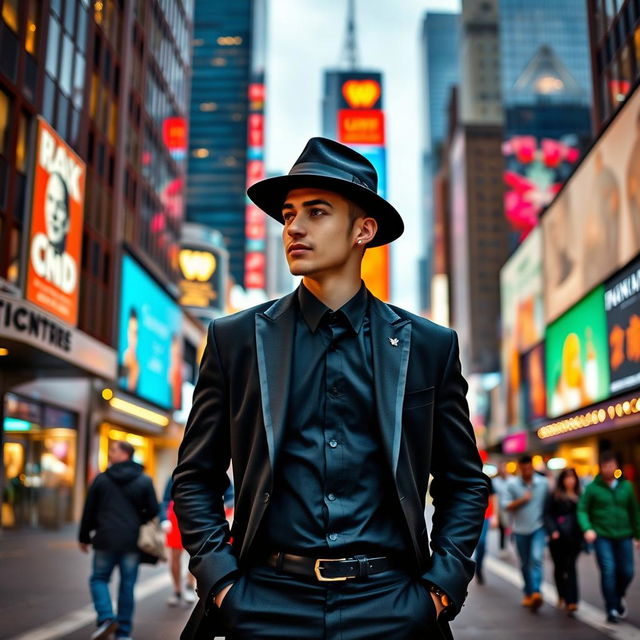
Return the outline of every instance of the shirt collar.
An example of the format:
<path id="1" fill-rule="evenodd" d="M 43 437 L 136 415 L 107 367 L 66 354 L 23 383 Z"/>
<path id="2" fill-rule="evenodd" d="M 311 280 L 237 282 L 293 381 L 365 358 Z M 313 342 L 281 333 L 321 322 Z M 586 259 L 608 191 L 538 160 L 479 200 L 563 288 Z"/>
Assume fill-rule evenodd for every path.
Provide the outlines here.
<path id="1" fill-rule="evenodd" d="M 298 300 L 299 306 L 305 321 L 313 333 L 315 333 L 324 315 L 331 310 L 301 283 L 298 290 Z M 335 313 L 342 313 L 356 334 L 360 332 L 368 306 L 368 297 L 367 290 L 363 281 L 360 288 L 357 293 Z"/>

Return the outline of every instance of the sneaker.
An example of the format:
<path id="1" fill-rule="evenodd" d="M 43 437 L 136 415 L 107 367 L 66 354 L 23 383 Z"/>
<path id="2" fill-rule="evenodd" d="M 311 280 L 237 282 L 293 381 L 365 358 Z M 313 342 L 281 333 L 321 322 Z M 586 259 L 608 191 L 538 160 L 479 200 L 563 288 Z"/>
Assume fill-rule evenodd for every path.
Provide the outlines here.
<path id="1" fill-rule="evenodd" d="M 522 600 L 521 602 L 521 606 L 526 607 L 531 607 L 532 603 L 532 596 L 528 595 L 525 595 Z"/>
<path id="2" fill-rule="evenodd" d="M 178 606 L 181 602 L 182 598 L 180 593 L 175 593 L 167 599 L 167 605 L 171 607 L 173 607 Z"/>
<path id="3" fill-rule="evenodd" d="M 196 594 L 194 590 L 191 586 L 187 585 L 185 589 L 184 596 L 183 596 L 185 604 L 192 604 L 196 602 Z"/>
<path id="4" fill-rule="evenodd" d="M 109 619 L 99 624 L 95 631 L 94 631 L 90 637 L 90 640 L 100 640 L 106 638 L 114 632 L 117 628 L 117 621 L 113 619 Z"/>
<path id="5" fill-rule="evenodd" d="M 535 612 L 536 611 L 541 607 L 543 603 L 543 599 L 542 595 L 538 592 L 535 592 L 531 597 L 531 610 Z"/>
<path id="6" fill-rule="evenodd" d="M 575 603 L 570 603 L 566 605 L 566 611 L 568 616 L 573 617 L 574 617 L 578 609 L 578 605 Z"/>
<path id="7" fill-rule="evenodd" d="M 614 609 L 609 611 L 607 617 L 607 621 L 608 623 L 617 624 L 619 621 L 619 616 L 617 610 Z"/>
<path id="8" fill-rule="evenodd" d="M 618 617 L 623 619 L 626 618 L 627 614 L 627 607 L 626 602 L 624 598 L 621 598 L 620 603 L 620 605 L 617 610 Z"/>

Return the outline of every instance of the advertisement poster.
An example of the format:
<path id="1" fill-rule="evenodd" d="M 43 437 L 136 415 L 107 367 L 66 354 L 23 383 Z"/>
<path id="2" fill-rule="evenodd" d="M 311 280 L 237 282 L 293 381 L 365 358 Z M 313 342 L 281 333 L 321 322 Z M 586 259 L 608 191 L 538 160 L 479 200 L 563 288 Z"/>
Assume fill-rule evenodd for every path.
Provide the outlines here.
<path id="1" fill-rule="evenodd" d="M 604 286 L 600 285 L 577 304 L 547 328 L 545 357 L 546 363 L 547 409 L 548 416 L 554 418 L 574 410 L 579 409 L 608 397 L 609 391 L 609 359 L 607 323 L 604 307 Z"/>
<path id="2" fill-rule="evenodd" d="M 544 358 L 544 345 L 540 344 L 534 348 L 522 357 L 523 383 L 522 394 L 525 410 L 525 420 L 527 424 L 537 420 L 546 418 L 546 392 Z"/>
<path id="3" fill-rule="evenodd" d="M 589 291 L 631 260 L 640 252 L 640 92 L 636 91 L 575 172 L 558 198 L 542 217 L 544 242 L 545 280 L 545 309 L 547 322 L 551 322 Z"/>
<path id="4" fill-rule="evenodd" d="M 605 308 L 607 319 L 609 348 L 610 382 L 610 388 L 611 394 L 616 394 L 629 389 L 640 386 L 640 259 L 636 259 L 631 265 L 605 283 Z"/>
<path id="5" fill-rule="evenodd" d="M 80 159 L 45 120 L 38 118 L 35 163 L 33 174 L 33 195 L 31 204 L 29 242 L 29 257 L 25 289 L 25 298 L 73 326 L 77 325 L 81 258 L 86 168 Z"/>
<path id="6" fill-rule="evenodd" d="M 522 413 L 519 401 L 521 384 L 520 355 L 542 340 L 544 332 L 542 245 L 542 234 L 539 228 L 534 229 L 502 268 L 500 274 L 502 337 L 502 370 L 506 373 L 504 382 L 505 386 L 507 413 L 507 424 L 511 426 L 522 424 Z"/>
<path id="7" fill-rule="evenodd" d="M 181 311 L 168 294 L 128 255 L 124 255 L 122 265 L 118 357 L 119 368 L 118 375 L 120 388 L 167 409 L 176 409 L 180 407 L 182 388 L 182 346 Z M 145 296 L 139 295 L 142 290 Z"/>
<path id="8" fill-rule="evenodd" d="M 180 294 L 180 305 L 196 309 L 216 309 L 221 312 L 224 310 L 225 299 L 223 266 L 221 252 L 213 247 L 207 248 L 183 241 L 178 260 L 182 277 L 179 282 Z"/>

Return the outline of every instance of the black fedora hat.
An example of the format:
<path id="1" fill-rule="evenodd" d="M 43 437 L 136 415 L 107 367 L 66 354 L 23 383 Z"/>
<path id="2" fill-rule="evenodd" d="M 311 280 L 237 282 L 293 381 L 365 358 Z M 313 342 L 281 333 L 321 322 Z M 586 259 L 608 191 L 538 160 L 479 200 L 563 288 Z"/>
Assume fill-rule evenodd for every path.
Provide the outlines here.
<path id="1" fill-rule="evenodd" d="M 309 140 L 302 153 L 291 169 L 288 175 L 269 178 L 258 182 L 249 187 L 247 194 L 252 201 L 270 216 L 283 224 L 282 206 L 288 193 L 293 189 L 313 187 L 339 193 L 362 208 L 368 216 L 375 218 L 378 223 L 378 230 L 374 238 L 367 246 L 372 247 L 384 245 L 398 238 L 404 232 L 404 225 L 401 217 L 394 207 L 377 194 L 378 177 L 374 166 L 362 155 L 352 149 L 333 140 L 315 136 Z"/>

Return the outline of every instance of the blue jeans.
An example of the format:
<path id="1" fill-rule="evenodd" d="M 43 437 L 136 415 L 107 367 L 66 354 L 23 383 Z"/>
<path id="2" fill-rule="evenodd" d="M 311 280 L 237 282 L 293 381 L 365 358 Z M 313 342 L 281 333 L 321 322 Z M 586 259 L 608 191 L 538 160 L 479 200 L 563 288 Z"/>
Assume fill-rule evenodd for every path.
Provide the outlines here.
<path id="1" fill-rule="evenodd" d="M 601 588 L 607 611 L 620 609 L 621 600 L 624 596 L 627 588 L 633 579 L 634 569 L 633 544 L 631 538 L 614 539 L 599 537 L 595 540 L 595 551 L 601 577 Z"/>
<path id="2" fill-rule="evenodd" d="M 137 578 L 139 565 L 139 554 L 135 552 L 122 552 L 102 550 L 95 550 L 93 560 L 93 570 L 89 581 L 91 594 L 97 614 L 97 624 L 99 625 L 108 620 L 114 619 L 112 604 L 109 588 L 109 584 L 114 568 L 119 566 L 120 578 L 118 595 L 117 636 L 131 636 L 132 621 L 134 610 L 134 589 Z"/>
<path id="3" fill-rule="evenodd" d="M 516 546 L 520 560 L 522 574 L 524 581 L 523 592 L 528 596 L 540 592 L 543 575 L 543 559 L 546 542 L 546 537 L 544 528 L 540 528 L 530 534 L 514 534 L 515 538 Z"/>
<path id="4" fill-rule="evenodd" d="M 489 518 L 485 518 L 482 530 L 478 542 L 475 552 L 474 558 L 476 565 L 476 572 L 482 573 L 483 562 L 486 550 L 486 546 L 487 536 L 489 528 L 490 520 Z"/>

